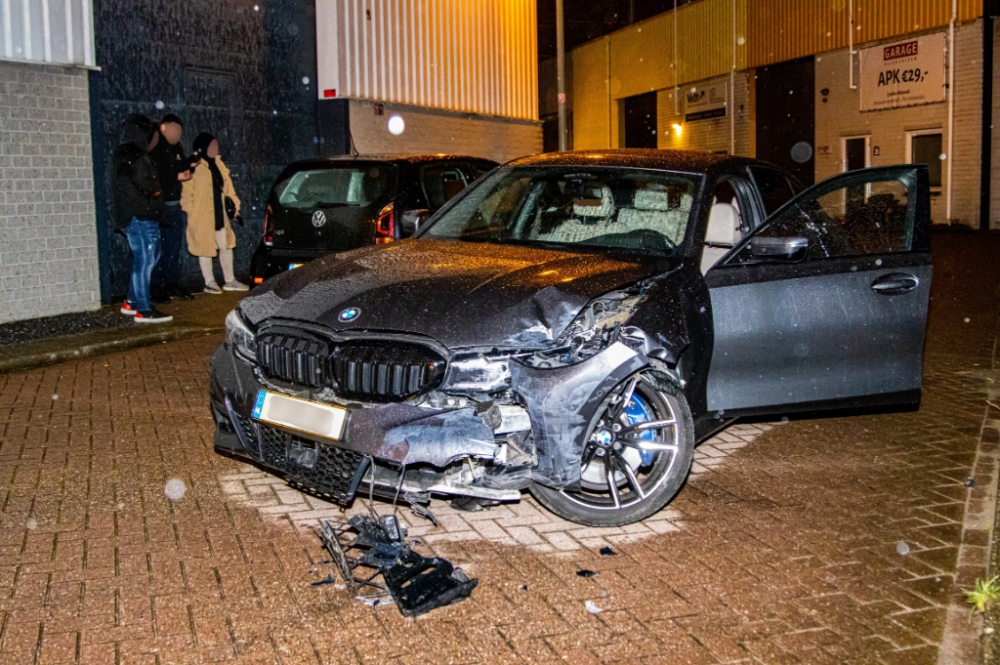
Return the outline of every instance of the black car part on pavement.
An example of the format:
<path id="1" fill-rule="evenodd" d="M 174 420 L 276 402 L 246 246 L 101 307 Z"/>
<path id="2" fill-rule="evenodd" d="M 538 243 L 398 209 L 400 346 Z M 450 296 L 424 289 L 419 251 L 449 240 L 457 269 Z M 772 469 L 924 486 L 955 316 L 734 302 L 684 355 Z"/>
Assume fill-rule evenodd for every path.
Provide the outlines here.
<path id="1" fill-rule="evenodd" d="M 321 526 L 321 538 L 351 593 L 374 591 L 362 597 L 372 599 L 372 604 L 377 603 L 380 596 L 389 595 L 403 616 L 414 617 L 467 598 L 478 584 L 478 580 L 467 576 L 462 569 L 439 557 L 424 557 L 414 552 L 406 541 L 405 527 L 392 515 L 373 516 L 357 515 L 344 522 L 324 521 Z M 380 574 L 383 581 L 382 585 L 375 581 Z"/>

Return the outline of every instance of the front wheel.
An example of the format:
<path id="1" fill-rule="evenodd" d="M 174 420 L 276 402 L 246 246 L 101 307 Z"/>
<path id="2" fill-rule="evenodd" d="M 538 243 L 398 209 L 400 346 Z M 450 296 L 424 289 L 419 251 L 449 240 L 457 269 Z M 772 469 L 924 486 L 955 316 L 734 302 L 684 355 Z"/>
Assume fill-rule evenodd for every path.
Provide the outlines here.
<path id="1" fill-rule="evenodd" d="M 695 441 L 693 420 L 687 403 L 680 391 L 643 371 L 626 380 L 610 392 L 592 421 L 582 456 L 580 489 L 559 490 L 536 484 L 529 490 L 541 504 L 562 518 L 588 526 L 619 526 L 639 521 L 657 512 L 673 499 L 683 485 L 691 468 Z"/>

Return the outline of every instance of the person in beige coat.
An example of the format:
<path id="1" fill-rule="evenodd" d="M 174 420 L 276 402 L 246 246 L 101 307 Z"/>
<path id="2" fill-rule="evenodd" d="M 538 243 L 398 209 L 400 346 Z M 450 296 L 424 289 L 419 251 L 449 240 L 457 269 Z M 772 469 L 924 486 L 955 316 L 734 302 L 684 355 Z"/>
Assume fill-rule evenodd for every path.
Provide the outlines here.
<path id="1" fill-rule="evenodd" d="M 236 238 L 231 226 L 232 221 L 226 211 L 225 199 L 230 198 L 235 206 L 234 218 L 239 215 L 240 201 L 236 194 L 228 169 L 219 156 L 219 143 L 211 134 L 201 133 L 195 140 L 193 146 L 195 155 L 201 158 L 190 179 L 184 182 L 181 198 L 181 206 L 188 216 L 187 235 L 188 248 L 191 254 L 199 257 L 199 263 L 205 282 L 204 292 L 212 294 L 220 294 L 224 291 L 247 291 L 250 287 L 236 280 L 233 269 L 233 249 L 236 245 Z M 225 282 L 220 289 L 214 275 L 213 258 L 218 254 Z"/>

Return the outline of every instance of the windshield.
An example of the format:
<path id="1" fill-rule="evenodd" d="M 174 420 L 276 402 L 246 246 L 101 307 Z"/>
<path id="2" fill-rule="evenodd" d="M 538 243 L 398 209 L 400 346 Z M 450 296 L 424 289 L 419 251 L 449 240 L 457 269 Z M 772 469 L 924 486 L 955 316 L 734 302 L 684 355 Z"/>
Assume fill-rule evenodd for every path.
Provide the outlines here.
<path id="1" fill-rule="evenodd" d="M 387 165 L 358 165 L 344 168 L 327 168 L 299 171 L 276 185 L 275 191 L 279 204 L 284 207 L 309 209 L 319 207 L 348 206 L 366 206 L 382 198 L 391 184 L 394 168 Z"/>
<path id="2" fill-rule="evenodd" d="M 690 221 L 697 176 L 615 168 L 535 167 L 531 168 L 501 168 L 490 175 L 438 218 L 420 237 L 519 244 L 552 244 L 616 248 L 672 254 L 683 242 Z"/>

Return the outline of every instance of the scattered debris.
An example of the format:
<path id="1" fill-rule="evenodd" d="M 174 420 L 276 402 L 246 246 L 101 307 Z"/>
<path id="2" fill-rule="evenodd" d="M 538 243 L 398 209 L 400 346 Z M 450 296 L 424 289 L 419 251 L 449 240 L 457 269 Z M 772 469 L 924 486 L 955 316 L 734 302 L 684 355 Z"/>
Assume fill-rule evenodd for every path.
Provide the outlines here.
<path id="1" fill-rule="evenodd" d="M 335 584 L 336 581 L 332 574 L 328 574 L 328 576 L 324 579 L 310 584 L 311 587 L 318 587 L 328 585 Z"/>
<path id="2" fill-rule="evenodd" d="M 526 585 L 521 585 L 520 584 L 519 589 L 523 591 L 527 591 L 528 590 L 528 586 Z"/>
<path id="3" fill-rule="evenodd" d="M 897 553 L 904 556 L 909 554 L 910 548 L 907 543 L 903 541 L 898 541 L 896 548 Z"/>
<path id="4" fill-rule="evenodd" d="M 587 611 L 593 614 L 597 614 L 603 612 L 603 610 L 590 600 L 586 600 L 585 605 Z"/>
<path id="5" fill-rule="evenodd" d="M 600 556 L 617 556 L 617 552 L 616 552 L 609 546 L 604 546 L 599 550 Z"/>
<path id="6" fill-rule="evenodd" d="M 38 524 L 38 522 L 33 518 L 30 519 L 26 521 L 26 528 L 29 530 L 33 530 L 37 528 Z"/>
<path id="7" fill-rule="evenodd" d="M 455 510 L 466 512 L 478 512 L 491 509 L 492 507 L 500 505 L 499 501 L 467 496 L 460 496 L 453 499 L 450 503 L 450 507 Z"/>
<path id="8" fill-rule="evenodd" d="M 324 521 L 321 526 L 321 538 L 348 587 L 355 593 L 361 590 L 371 590 L 377 593 L 356 596 L 371 606 L 394 602 L 404 616 L 413 617 L 467 598 L 478 583 L 448 561 L 437 557 L 429 558 L 415 553 L 405 541 L 406 530 L 394 515 L 373 515 L 356 515 L 346 522 Z M 373 580 L 379 575 L 383 576 L 381 585 Z"/>
<path id="9" fill-rule="evenodd" d="M 176 501 L 182 499 L 186 491 L 185 483 L 180 478 L 171 478 L 166 482 L 164 490 L 165 495 L 170 499 Z"/>
<path id="10" fill-rule="evenodd" d="M 412 513 L 417 516 L 430 521 L 436 527 L 440 526 L 438 521 L 429 508 L 430 498 L 429 493 L 425 493 L 405 492 L 403 498 L 408 504 Z"/>
<path id="11" fill-rule="evenodd" d="M 969 488 L 971 488 L 975 486 L 975 479 L 972 477 L 968 477 L 964 482 L 965 486 Z"/>
<path id="12" fill-rule="evenodd" d="M 589 578 L 594 577 L 601 573 L 594 571 L 586 569 L 581 569 L 583 570 L 578 570 L 576 574 L 581 577 Z"/>
<path id="13" fill-rule="evenodd" d="M 363 602 L 366 606 L 373 607 L 384 605 L 393 604 L 394 602 L 393 598 L 387 594 L 379 594 L 381 595 L 365 596 L 356 596 L 356 600 Z"/>

